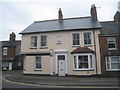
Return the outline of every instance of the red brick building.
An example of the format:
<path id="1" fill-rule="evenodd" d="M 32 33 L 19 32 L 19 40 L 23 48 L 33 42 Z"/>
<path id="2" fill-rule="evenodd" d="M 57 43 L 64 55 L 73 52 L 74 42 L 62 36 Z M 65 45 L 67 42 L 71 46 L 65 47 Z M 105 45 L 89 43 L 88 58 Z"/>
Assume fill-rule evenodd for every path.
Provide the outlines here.
<path id="1" fill-rule="evenodd" d="M 2 69 L 6 70 L 21 69 L 22 69 L 23 65 L 22 67 L 23 64 L 22 57 L 23 56 L 19 55 L 21 48 L 21 41 L 19 40 L 15 40 L 15 36 L 16 37 L 15 33 L 12 32 L 12 34 L 10 34 L 10 40 L 8 41 L 2 41 L 0 42 L 1 44 L 0 50 L 1 48 L 0 52 L 1 50 L 2 54 L 1 52 L 2 56 L 1 54 L 2 58 Z"/>
<path id="2" fill-rule="evenodd" d="M 99 36 L 100 47 L 101 63 L 102 76 L 120 76 L 120 25 L 119 18 L 117 21 L 118 16 L 120 16 L 120 12 L 117 11 L 117 16 L 115 13 L 114 20 L 114 21 L 101 22 L 102 27 L 101 32 L 101 34 Z"/>

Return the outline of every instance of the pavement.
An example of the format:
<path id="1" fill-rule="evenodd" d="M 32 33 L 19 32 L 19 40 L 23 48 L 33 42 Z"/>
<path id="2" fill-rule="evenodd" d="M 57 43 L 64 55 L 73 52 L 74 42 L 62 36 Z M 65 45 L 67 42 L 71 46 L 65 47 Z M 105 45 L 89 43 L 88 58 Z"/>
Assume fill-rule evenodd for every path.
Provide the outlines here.
<path id="1" fill-rule="evenodd" d="M 36 75 L 25 75 L 21 73 L 23 72 L 19 72 L 16 74 L 5 76 L 5 79 L 15 82 L 25 83 L 30 84 L 41 85 L 56 86 L 120 86 L 119 79 L 114 77 L 109 77 L 93 76 L 85 76 L 87 77 L 81 76 L 66 76 L 62 77 L 56 76 L 52 76 Z"/>

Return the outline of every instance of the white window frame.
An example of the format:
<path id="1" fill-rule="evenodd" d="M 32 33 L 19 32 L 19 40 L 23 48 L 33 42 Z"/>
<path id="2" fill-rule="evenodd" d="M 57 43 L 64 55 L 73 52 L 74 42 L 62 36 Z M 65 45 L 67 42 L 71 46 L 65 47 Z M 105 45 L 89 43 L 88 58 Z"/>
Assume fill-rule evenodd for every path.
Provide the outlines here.
<path id="1" fill-rule="evenodd" d="M 80 33 L 78 32 L 72 32 L 72 46 L 80 46 Z M 73 45 L 73 34 L 79 34 L 79 45 Z"/>
<path id="2" fill-rule="evenodd" d="M 30 48 L 37 48 L 37 40 L 36 41 L 32 41 L 32 37 L 36 37 L 38 39 L 39 38 L 35 35 L 31 35 L 33 36 L 30 36 Z M 36 43 L 36 46 L 32 46 L 32 43 Z"/>
<path id="3" fill-rule="evenodd" d="M 3 47 L 3 54 L 4 56 L 8 55 L 8 47 Z"/>
<path id="4" fill-rule="evenodd" d="M 42 60 L 41 56 L 35 56 L 35 66 L 35 70 L 42 70 Z M 40 60 L 39 64 L 41 64 L 41 68 L 36 68 L 36 63 L 39 63 L 37 62 L 36 62 L 37 58 L 36 60 L 37 57 L 41 59 Z"/>
<path id="5" fill-rule="evenodd" d="M 56 43 L 58 44 L 62 44 L 62 36 L 57 36 L 56 39 Z"/>
<path id="6" fill-rule="evenodd" d="M 46 34 L 41 34 L 40 37 L 40 48 L 47 48 L 47 41 L 48 35 Z M 42 36 L 46 36 L 46 43 L 45 41 L 46 45 L 45 46 L 41 46 L 42 40 L 41 42 L 41 38 Z"/>
<path id="7" fill-rule="evenodd" d="M 110 61 L 113 59 L 110 58 L 114 57 L 118 57 L 119 58 L 118 65 L 120 65 L 120 56 L 107 56 L 106 58 L 105 56 L 106 66 L 106 70 L 109 71 L 120 71 L 120 69 L 112 69 L 111 64 L 114 63 Z M 109 63 L 109 69 L 107 66 Z M 113 62 L 116 63 L 118 62 Z M 107 62 L 108 61 L 110 62 Z"/>
<path id="8" fill-rule="evenodd" d="M 85 46 L 91 46 L 92 44 L 92 38 L 91 34 L 92 36 L 92 32 L 86 31 L 87 32 L 83 32 L 84 45 Z M 85 44 L 85 35 L 84 37 L 85 33 L 89 33 L 90 35 L 90 39 L 91 43 L 89 44 Z"/>
<path id="9" fill-rule="evenodd" d="M 107 40 L 108 46 L 108 50 L 116 50 L 117 49 L 116 46 L 116 38 L 114 37 L 108 37 Z M 114 44 L 115 46 L 115 48 L 109 48 L 109 44 Z M 114 42 L 109 42 L 109 38 L 114 38 L 113 41 Z"/>
<path id="10" fill-rule="evenodd" d="M 90 53 L 85 53 L 87 54 L 74 54 L 73 57 L 73 70 L 94 70 L 94 54 Z M 78 56 L 88 56 L 88 68 L 85 68 L 79 69 Z M 76 56 L 76 61 L 77 59 L 76 63 L 77 61 L 77 68 L 75 68 L 74 63 L 75 63 L 74 60 L 74 56 Z M 90 56 L 92 56 L 92 66 L 91 68 L 91 63 Z"/>

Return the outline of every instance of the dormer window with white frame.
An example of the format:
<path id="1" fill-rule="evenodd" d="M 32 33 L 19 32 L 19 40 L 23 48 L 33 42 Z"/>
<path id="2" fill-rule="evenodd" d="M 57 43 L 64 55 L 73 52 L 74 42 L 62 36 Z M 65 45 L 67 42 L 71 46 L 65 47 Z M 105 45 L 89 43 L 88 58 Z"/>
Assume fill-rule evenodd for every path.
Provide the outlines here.
<path id="1" fill-rule="evenodd" d="M 107 39 L 108 45 L 108 49 L 110 50 L 112 50 L 116 49 L 116 41 L 115 37 L 108 37 Z"/>
<path id="2" fill-rule="evenodd" d="M 57 43 L 58 44 L 62 44 L 62 37 L 61 36 L 57 36 L 56 44 Z"/>

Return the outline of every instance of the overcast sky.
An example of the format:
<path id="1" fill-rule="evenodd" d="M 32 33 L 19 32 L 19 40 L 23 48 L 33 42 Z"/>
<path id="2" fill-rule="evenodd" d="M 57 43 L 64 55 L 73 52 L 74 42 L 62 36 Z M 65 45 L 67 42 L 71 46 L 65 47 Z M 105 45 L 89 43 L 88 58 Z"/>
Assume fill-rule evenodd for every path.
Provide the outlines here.
<path id="1" fill-rule="evenodd" d="M 115 16 L 116 11 L 118 11 L 118 1 L 120 1 L 120 0 L 0 0 L 0 37 L 0 41 L 7 40 L 9 40 L 9 35 L 11 32 L 15 32 L 17 36 L 16 38 L 20 40 L 21 39 L 21 35 L 19 35 L 20 32 L 35 21 L 48 20 L 53 19 L 57 19 L 58 17 L 58 9 L 61 8 L 63 13 L 63 17 L 65 18 L 78 17 L 90 16 L 90 9 L 92 4 L 95 4 L 97 8 L 98 20 L 101 21 L 109 21 L 113 20 L 114 14 Z"/>

